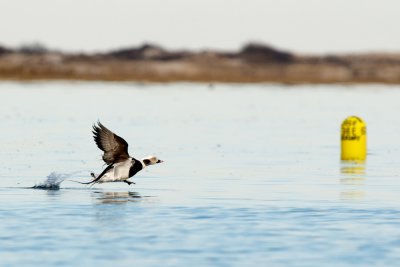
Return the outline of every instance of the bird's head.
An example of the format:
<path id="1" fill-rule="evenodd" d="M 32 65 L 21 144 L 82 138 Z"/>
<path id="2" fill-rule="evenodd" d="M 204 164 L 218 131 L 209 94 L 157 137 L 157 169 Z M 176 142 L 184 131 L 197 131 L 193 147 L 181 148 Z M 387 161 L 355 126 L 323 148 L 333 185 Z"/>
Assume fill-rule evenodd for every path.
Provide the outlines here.
<path id="1" fill-rule="evenodd" d="M 143 163 L 147 166 L 156 164 L 160 163 L 164 162 L 163 161 L 159 159 L 155 156 L 149 156 L 147 157 L 142 159 Z"/>

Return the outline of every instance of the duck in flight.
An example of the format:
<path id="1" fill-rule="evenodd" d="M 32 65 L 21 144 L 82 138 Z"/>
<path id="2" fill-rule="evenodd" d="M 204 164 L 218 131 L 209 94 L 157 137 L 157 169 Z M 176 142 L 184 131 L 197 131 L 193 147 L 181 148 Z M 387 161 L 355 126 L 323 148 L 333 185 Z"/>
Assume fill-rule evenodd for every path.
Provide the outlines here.
<path id="1" fill-rule="evenodd" d="M 153 155 L 139 160 L 132 157 L 128 154 L 128 143 L 122 138 L 111 131 L 99 122 L 93 125 L 93 129 L 94 139 L 99 149 L 103 151 L 104 153 L 102 157 L 107 166 L 97 177 L 93 172 L 91 175 L 94 179 L 92 181 L 84 184 L 90 184 L 110 182 L 124 182 L 130 185 L 134 182 L 127 180 L 138 172 L 148 166 L 164 162 Z"/>

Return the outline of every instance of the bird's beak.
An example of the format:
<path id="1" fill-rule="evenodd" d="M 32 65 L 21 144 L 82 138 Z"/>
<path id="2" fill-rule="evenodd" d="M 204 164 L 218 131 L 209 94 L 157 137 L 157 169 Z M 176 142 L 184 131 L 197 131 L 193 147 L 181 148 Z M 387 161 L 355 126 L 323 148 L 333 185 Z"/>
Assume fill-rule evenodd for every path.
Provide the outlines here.
<path id="1" fill-rule="evenodd" d="M 157 163 L 161 163 L 165 161 L 162 160 L 158 160 Z"/>

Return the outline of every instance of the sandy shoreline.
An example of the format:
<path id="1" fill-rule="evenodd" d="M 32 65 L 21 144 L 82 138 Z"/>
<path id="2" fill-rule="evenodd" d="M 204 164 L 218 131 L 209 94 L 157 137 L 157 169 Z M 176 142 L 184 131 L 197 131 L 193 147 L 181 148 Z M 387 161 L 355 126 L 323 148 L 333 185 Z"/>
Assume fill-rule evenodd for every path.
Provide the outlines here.
<path id="1" fill-rule="evenodd" d="M 315 84 L 340 83 L 377 83 L 400 84 L 400 54 L 377 54 L 310 56 L 297 55 L 260 45 L 248 45 L 240 51 L 231 53 L 211 51 L 197 53 L 184 51 L 171 52 L 156 46 L 146 45 L 141 47 L 118 50 L 107 53 L 90 55 L 82 54 L 71 54 L 49 51 L 22 51 L 0 48 L 0 79 L 5 80 L 76 80 L 99 81 L 174 82 L 182 81 L 195 82 L 206 82 L 255 83 L 268 82 L 294 84 L 310 83 Z"/>

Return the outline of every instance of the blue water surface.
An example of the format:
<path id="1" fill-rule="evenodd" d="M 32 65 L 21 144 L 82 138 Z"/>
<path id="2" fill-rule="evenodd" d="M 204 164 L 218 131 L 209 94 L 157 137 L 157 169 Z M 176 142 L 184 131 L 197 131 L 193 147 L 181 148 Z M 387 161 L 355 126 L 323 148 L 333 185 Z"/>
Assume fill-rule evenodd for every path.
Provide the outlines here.
<path id="1" fill-rule="evenodd" d="M 365 86 L 307 86 L 259 85 L 145 84 L 123 83 L 47 82 L 22 83 L 1 81 L 0 131 L 0 266 L 309 266 L 397 266 L 400 258 L 400 145 L 398 137 L 400 130 L 400 92 L 396 86 L 373 85 Z M 134 177 L 135 185 L 120 183 L 101 184 L 90 187 L 69 180 L 90 181 L 90 172 L 100 172 L 104 166 L 98 149 L 92 139 L 91 125 L 98 120 L 128 141 L 130 154 L 138 158 L 154 153 L 166 163 L 147 168 Z M 348 115 L 358 115 L 367 122 L 369 155 L 366 164 L 341 163 L 339 159 L 340 137 L 340 124 Z M 46 184 L 49 178 L 63 180 L 58 190 L 31 189 L 35 185 Z"/>

